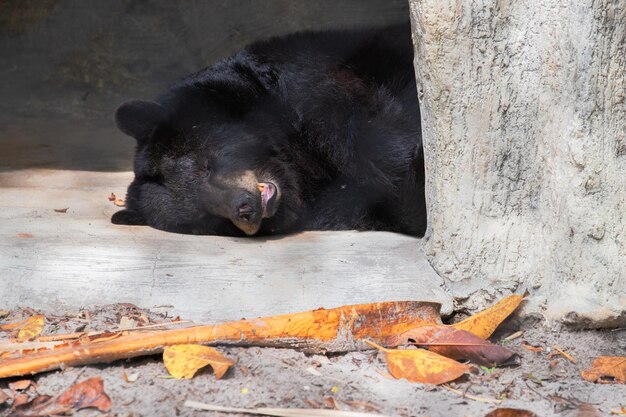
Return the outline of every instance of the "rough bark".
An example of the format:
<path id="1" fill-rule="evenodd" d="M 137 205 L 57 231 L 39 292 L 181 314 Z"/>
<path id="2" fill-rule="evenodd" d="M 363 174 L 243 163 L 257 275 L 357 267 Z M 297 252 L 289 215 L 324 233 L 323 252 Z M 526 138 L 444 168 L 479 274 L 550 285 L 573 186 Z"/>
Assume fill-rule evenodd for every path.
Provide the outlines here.
<path id="1" fill-rule="evenodd" d="M 626 22 L 626 3 L 620 0 L 588 0 L 572 3 L 548 0 L 542 2 L 485 0 L 446 2 L 435 0 L 409 0 L 414 34 L 416 74 L 421 105 L 427 176 L 427 200 L 429 215 L 426 250 L 434 269 L 447 280 L 454 295 L 473 308 L 501 293 L 524 287 L 532 291 L 527 311 L 540 312 L 550 318 L 580 325 L 614 326 L 626 323 Z"/>

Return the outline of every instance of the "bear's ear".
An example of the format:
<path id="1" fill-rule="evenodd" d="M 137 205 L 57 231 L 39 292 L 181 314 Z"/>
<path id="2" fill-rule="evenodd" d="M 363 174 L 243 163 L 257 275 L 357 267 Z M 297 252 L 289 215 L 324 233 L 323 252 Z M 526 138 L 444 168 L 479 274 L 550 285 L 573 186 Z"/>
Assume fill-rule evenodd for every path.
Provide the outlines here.
<path id="1" fill-rule="evenodd" d="M 167 114 L 164 108 L 156 102 L 137 100 L 132 100 L 124 103 L 117 108 L 115 115 L 115 121 L 120 131 L 140 141 L 146 140 L 152 136 L 156 129 L 167 121 Z"/>
<path id="2" fill-rule="evenodd" d="M 122 225 L 147 225 L 146 221 L 140 214 L 135 211 L 127 209 L 122 210 L 117 212 L 112 216 L 111 221 L 113 224 Z"/>

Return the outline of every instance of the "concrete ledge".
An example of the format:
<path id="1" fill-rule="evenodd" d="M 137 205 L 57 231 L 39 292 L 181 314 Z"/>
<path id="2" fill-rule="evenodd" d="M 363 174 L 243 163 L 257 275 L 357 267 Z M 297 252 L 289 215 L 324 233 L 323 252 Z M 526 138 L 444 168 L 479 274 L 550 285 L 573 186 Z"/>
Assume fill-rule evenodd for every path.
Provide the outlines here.
<path id="1" fill-rule="evenodd" d="M 59 170 L 24 170 L 0 174 L 0 187 L 3 197 L 0 203 L 0 308 L 12 308 L 19 305 L 54 311 L 80 308 L 87 305 L 127 302 L 148 308 L 165 308 L 185 318 L 210 322 L 278 314 L 348 304 L 393 300 L 420 300 L 441 302 L 444 314 L 452 313 L 452 299 L 442 288 L 443 283 L 425 259 L 419 239 L 386 232 L 311 232 L 271 239 L 176 235 L 142 227 L 114 226 L 108 220 L 117 209 L 107 198 L 112 191 L 122 197 L 133 173 L 101 173 Z M 67 213 L 58 213 L 53 210 L 67 207 Z"/>

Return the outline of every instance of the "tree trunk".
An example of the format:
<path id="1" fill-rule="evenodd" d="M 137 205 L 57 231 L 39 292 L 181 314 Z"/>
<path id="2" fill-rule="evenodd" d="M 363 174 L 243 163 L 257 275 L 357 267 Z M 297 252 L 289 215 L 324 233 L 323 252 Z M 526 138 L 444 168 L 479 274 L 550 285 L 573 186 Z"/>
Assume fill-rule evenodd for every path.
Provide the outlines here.
<path id="1" fill-rule="evenodd" d="M 447 280 L 453 294 L 473 308 L 502 293 L 526 288 L 532 293 L 526 310 L 568 323 L 589 326 L 623 326 L 626 320 L 626 4 L 623 0 L 585 0 L 581 2 L 484 0 L 448 2 L 436 0 L 410 0 L 414 36 L 416 73 L 421 106 L 427 177 L 427 201 L 429 216 L 426 247 L 429 259 L 436 271 Z"/>

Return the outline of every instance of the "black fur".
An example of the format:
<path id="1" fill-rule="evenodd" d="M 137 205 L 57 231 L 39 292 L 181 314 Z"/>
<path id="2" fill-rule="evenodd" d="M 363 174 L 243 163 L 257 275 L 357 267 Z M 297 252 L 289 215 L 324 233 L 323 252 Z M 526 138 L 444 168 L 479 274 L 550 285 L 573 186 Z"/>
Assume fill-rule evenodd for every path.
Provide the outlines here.
<path id="1" fill-rule="evenodd" d="M 413 66 L 413 52 L 408 24 L 380 29 L 297 34 L 254 44 L 237 54 L 178 82 L 154 102 L 133 101 L 122 104 L 115 115 L 118 128 L 138 140 L 135 162 L 135 178 L 129 187 L 126 200 L 127 208 L 115 214 L 111 221 L 118 224 L 146 224 L 162 230 L 184 233 L 226 235 L 287 233 L 302 230 L 388 230 L 414 235 L 422 235 L 426 224 L 423 163 L 419 112 Z M 281 194 L 272 201 L 271 217 L 262 218 L 263 208 L 255 182 L 276 184 Z"/>

